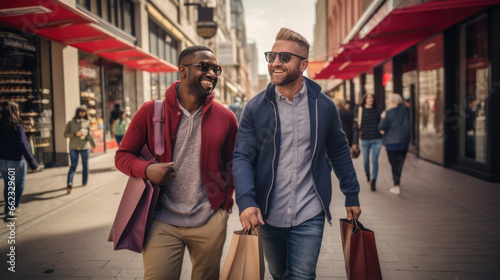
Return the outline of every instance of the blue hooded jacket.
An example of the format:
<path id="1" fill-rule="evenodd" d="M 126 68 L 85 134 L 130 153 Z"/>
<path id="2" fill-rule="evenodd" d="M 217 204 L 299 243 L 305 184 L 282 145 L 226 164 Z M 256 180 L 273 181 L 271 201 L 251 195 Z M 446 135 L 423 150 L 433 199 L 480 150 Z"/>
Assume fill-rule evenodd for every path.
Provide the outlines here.
<path id="1" fill-rule="evenodd" d="M 259 207 L 265 220 L 268 216 L 268 203 L 272 188 L 275 184 L 277 167 L 279 159 L 281 139 L 281 130 L 275 94 L 275 85 L 269 84 L 266 90 L 260 93 L 247 103 L 241 116 L 233 159 L 233 174 L 235 186 L 236 201 L 241 212 L 249 207 Z M 321 92 L 321 87 L 313 81 L 304 77 L 307 90 L 310 118 L 311 133 L 310 137 L 313 154 L 311 170 L 313 174 L 313 186 L 320 199 L 327 218 L 330 223 L 331 215 L 329 208 L 332 194 L 331 175 L 332 166 L 339 181 L 341 190 L 346 197 L 345 206 L 359 206 L 359 187 L 346 138 L 342 128 L 337 110 L 332 100 Z"/>

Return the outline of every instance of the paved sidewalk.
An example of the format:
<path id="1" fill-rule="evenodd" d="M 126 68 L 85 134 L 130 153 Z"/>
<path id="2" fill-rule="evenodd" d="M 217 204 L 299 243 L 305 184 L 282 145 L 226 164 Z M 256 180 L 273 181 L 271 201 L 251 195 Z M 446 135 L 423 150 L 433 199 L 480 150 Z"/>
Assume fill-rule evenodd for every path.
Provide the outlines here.
<path id="1" fill-rule="evenodd" d="M 371 192 L 365 179 L 361 157 L 354 160 L 361 186 L 362 223 L 375 232 L 384 279 L 444 279 L 456 280 L 469 279 L 500 279 L 500 218 L 500 184 L 488 183 L 416 158 L 412 153 L 408 156 L 403 173 L 401 196 L 395 196 L 388 192 L 391 185 L 390 170 L 385 151 L 381 151 L 377 192 Z M 107 239 L 127 178 L 113 167 L 114 150 L 90 159 L 91 171 L 88 187 L 79 187 L 80 173 L 75 176 L 75 187 L 71 195 L 66 195 L 65 186 L 67 167 L 47 169 L 38 173 L 28 174 L 26 191 L 21 203 L 21 214 L 16 222 L 15 237 L 15 273 L 9 272 L 7 260 L 10 250 L 8 242 L 11 233 L 5 222 L 0 231 L 0 254 L 1 266 L 0 279 L 142 279 L 142 258 L 140 254 L 124 251 L 114 251 Z M 345 216 L 342 196 L 335 179 L 332 209 L 334 217 L 331 226 L 326 225 L 325 236 L 317 270 L 317 279 L 346 279 L 341 248 L 338 219 Z M 222 260 L 224 260 L 230 241 L 232 231 L 240 229 L 236 207 L 229 220 L 228 235 Z M 190 279 L 191 265 L 186 253 L 182 275 L 182 279 Z M 265 279 L 271 279 L 267 271 Z"/>

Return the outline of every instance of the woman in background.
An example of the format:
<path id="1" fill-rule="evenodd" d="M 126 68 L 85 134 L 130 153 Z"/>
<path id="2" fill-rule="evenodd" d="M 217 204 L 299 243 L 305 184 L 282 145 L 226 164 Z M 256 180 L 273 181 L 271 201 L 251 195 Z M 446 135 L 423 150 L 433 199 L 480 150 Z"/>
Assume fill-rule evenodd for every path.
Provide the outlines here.
<path id="1" fill-rule="evenodd" d="M 120 146 L 126 131 L 130 123 L 130 119 L 127 116 L 126 112 L 120 110 L 118 119 L 115 120 L 114 125 L 114 132 L 115 138 L 118 144 L 118 146 Z"/>
<path id="2" fill-rule="evenodd" d="M 377 108 L 374 94 L 366 94 L 361 100 L 358 113 L 358 123 L 361 136 L 361 150 L 363 155 L 364 167 L 367 179 L 370 184 L 372 192 L 376 190 L 376 183 L 378 172 L 378 159 L 382 143 L 382 136 L 378 129 L 378 125 L 380 121 L 380 114 Z M 372 172 L 370 173 L 370 150 L 371 152 Z M 370 179 L 370 175 L 371 173 L 371 181 Z"/>
<path id="3" fill-rule="evenodd" d="M 386 148 L 389 161 L 391 165 L 394 183 L 394 187 L 390 188 L 390 192 L 394 194 L 400 194 L 400 180 L 404 163 L 408 149 L 410 140 L 410 119 L 409 108 L 403 105 L 403 100 L 400 94 L 391 94 L 387 102 L 388 103 L 387 110 L 382 113 L 381 118 L 382 118 L 378 127 L 383 133 L 383 143 Z"/>
<path id="4" fill-rule="evenodd" d="M 28 142 L 19 112 L 19 107 L 17 103 L 12 102 L 8 102 L 6 106 L 1 109 L 0 114 L 0 172 L 4 180 L 4 188 L 5 212 L 6 218 L 10 218 L 14 217 L 25 187 L 25 181 L 27 170 L 26 165 L 28 164 L 33 171 L 38 171 L 38 164 L 30 152 Z"/>
<path id="5" fill-rule="evenodd" d="M 86 186 L 88 181 L 88 176 L 89 172 L 88 165 L 88 161 L 90 153 L 90 147 L 95 148 L 95 143 L 90 126 L 90 122 L 88 118 L 87 109 L 84 107 L 78 107 L 72 120 L 67 123 L 64 133 L 64 137 L 70 139 L 69 146 L 71 163 L 67 178 L 67 193 L 69 194 L 72 190 L 74 174 L 78 163 L 78 155 L 81 154 L 83 168 L 82 173 L 82 186 Z"/>

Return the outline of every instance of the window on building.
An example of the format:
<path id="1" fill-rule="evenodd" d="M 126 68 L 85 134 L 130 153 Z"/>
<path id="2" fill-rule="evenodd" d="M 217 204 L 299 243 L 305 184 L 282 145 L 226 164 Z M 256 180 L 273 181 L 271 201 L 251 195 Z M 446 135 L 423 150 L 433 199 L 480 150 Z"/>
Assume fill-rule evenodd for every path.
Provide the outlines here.
<path id="1" fill-rule="evenodd" d="M 470 22 L 463 24 L 460 28 L 460 98 L 459 102 L 460 116 L 464 116 L 465 120 L 460 123 L 459 154 L 463 157 L 483 163 L 488 163 L 487 153 L 488 123 L 488 107 L 489 109 L 488 82 L 488 19 L 486 15 L 483 15 Z"/>
<path id="2" fill-rule="evenodd" d="M 135 33 L 133 29 L 134 24 L 134 6 L 133 2 L 129 1 L 124 1 L 123 4 L 123 24 L 122 29 L 126 32 L 130 34 L 134 35 Z"/>
<path id="3" fill-rule="evenodd" d="M 134 2 L 131 0 L 77 0 L 76 2 L 80 7 L 85 9 L 113 25 L 119 28 L 132 35 L 135 35 L 134 28 Z"/>
<path id="4" fill-rule="evenodd" d="M 178 54 L 178 41 L 165 30 L 159 26 L 156 22 L 150 19 L 149 22 L 150 52 L 167 61 L 177 66 Z M 161 99 L 163 96 L 166 90 L 174 81 L 178 79 L 178 72 L 170 73 L 151 74 L 151 95 L 152 99 Z"/>

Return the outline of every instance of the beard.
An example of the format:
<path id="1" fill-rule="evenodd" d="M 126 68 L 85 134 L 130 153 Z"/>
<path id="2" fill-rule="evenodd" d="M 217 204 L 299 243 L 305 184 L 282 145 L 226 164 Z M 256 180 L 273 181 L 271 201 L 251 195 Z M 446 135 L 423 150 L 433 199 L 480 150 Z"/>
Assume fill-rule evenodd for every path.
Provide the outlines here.
<path id="1" fill-rule="evenodd" d="M 195 88 L 197 92 L 199 92 L 202 97 L 205 97 L 213 93 L 218 81 L 218 78 L 211 79 L 203 76 L 197 79 L 193 76 L 190 83 L 190 87 L 194 90 Z M 204 81 L 211 81 L 212 83 L 211 87 L 205 84 L 204 85 Z"/>
<path id="2" fill-rule="evenodd" d="M 292 83 L 297 80 L 300 75 L 300 71 L 301 70 L 293 68 L 295 69 L 285 69 L 283 70 L 286 70 L 285 75 L 282 77 L 277 78 L 279 77 L 274 76 L 273 69 L 270 69 L 269 72 L 271 80 L 271 83 L 277 86 L 284 86 Z M 284 68 L 274 68 L 277 69 L 282 69 Z"/>

